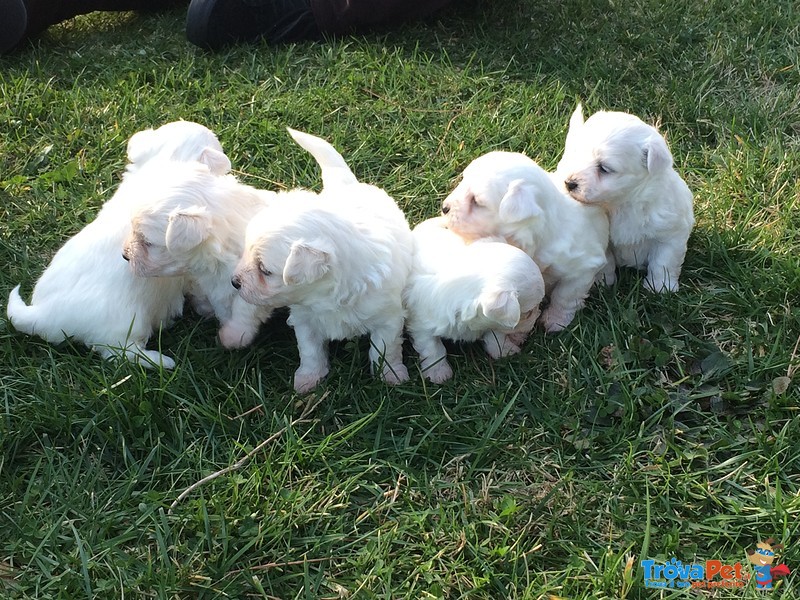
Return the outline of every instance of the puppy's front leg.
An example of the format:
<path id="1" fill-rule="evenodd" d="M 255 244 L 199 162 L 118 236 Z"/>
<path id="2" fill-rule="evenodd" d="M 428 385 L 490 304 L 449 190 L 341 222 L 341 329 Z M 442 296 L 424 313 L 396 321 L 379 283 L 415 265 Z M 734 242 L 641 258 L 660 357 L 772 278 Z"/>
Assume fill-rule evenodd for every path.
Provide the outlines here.
<path id="1" fill-rule="evenodd" d="M 374 327 L 370 332 L 370 345 L 369 356 L 372 370 L 377 365 L 382 365 L 382 378 L 388 383 L 393 385 L 407 381 L 409 377 L 407 369 L 403 363 L 402 356 L 402 334 L 404 322 L 403 317 L 387 319 Z"/>
<path id="2" fill-rule="evenodd" d="M 133 363 L 138 364 L 147 369 L 158 368 L 160 367 L 169 370 L 174 369 L 176 363 L 173 359 L 154 350 L 147 350 L 138 344 L 132 344 L 125 348 L 116 348 L 108 346 L 95 346 L 94 348 L 104 359 L 119 358 L 124 358 Z"/>
<path id="3" fill-rule="evenodd" d="M 297 393 L 303 394 L 312 390 L 329 372 L 329 362 L 327 348 L 327 339 L 303 319 L 298 322 L 293 321 L 289 323 L 294 327 L 300 358 L 300 366 L 296 371 L 294 377 L 294 388 Z"/>
<path id="4" fill-rule="evenodd" d="M 413 347 L 420 356 L 420 366 L 424 376 L 432 382 L 438 384 L 448 380 L 452 377 L 453 373 L 452 369 L 446 357 L 446 349 L 440 338 L 427 332 L 415 331 L 411 333 Z"/>
<path id="5" fill-rule="evenodd" d="M 595 275 L 595 282 L 607 286 L 615 285 L 614 284 L 617 278 L 616 273 L 616 262 L 615 257 L 610 245 L 609 246 L 606 251 L 606 262 L 602 269 Z"/>
<path id="6" fill-rule="evenodd" d="M 573 277 L 563 278 L 555 286 L 550 295 L 550 304 L 542 313 L 540 320 L 546 332 L 553 333 L 561 331 L 570 324 L 578 310 L 582 307 L 590 289 L 593 284 L 596 271 L 592 270 Z"/>
<path id="7" fill-rule="evenodd" d="M 650 291 L 655 292 L 677 291 L 679 287 L 679 279 L 682 265 L 686 252 L 686 243 L 661 243 L 654 246 L 648 259 L 648 273 L 645 280 L 645 288 Z"/>
<path id="8" fill-rule="evenodd" d="M 240 296 L 236 296 L 233 301 L 231 312 L 231 318 L 222 324 L 219 331 L 219 339 L 223 346 L 228 349 L 242 348 L 250 345 L 257 334 L 261 324 L 269 318 L 270 308 L 250 304 L 244 301 Z"/>
<path id="9" fill-rule="evenodd" d="M 496 359 L 519 353 L 521 349 L 510 340 L 506 334 L 496 331 L 488 331 L 482 338 L 485 349 L 491 358 Z"/>

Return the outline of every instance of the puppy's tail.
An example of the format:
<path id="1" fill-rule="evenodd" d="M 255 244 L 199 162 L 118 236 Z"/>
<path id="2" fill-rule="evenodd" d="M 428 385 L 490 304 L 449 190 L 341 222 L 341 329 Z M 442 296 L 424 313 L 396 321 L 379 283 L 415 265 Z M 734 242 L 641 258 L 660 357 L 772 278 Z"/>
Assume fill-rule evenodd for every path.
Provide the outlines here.
<path id="1" fill-rule="evenodd" d="M 35 307 L 27 305 L 21 297 L 19 291 L 21 285 L 17 285 L 9 294 L 7 309 L 7 314 L 8 318 L 16 329 L 21 332 L 31 335 L 35 334 L 36 324 L 36 317 L 38 312 Z"/>
<path id="2" fill-rule="evenodd" d="M 289 128 L 287 128 L 291 136 L 298 144 L 312 155 L 321 167 L 323 188 L 351 185 L 359 182 L 339 152 L 328 142 L 318 137 Z"/>

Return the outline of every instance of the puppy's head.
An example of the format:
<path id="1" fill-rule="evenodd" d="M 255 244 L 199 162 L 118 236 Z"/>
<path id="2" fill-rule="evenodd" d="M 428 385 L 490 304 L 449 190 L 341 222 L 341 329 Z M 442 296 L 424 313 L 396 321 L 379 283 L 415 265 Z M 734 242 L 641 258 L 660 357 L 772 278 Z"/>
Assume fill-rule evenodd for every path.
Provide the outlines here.
<path id="1" fill-rule="evenodd" d="M 630 114 L 618 112 L 597 112 L 584 122 L 580 104 L 571 118 L 563 156 L 557 167 L 557 172 L 563 180 L 567 192 L 575 199 L 584 203 L 612 205 L 634 195 L 636 190 L 654 181 L 661 174 L 672 169 L 672 156 L 664 139 L 657 130 Z"/>
<path id="2" fill-rule="evenodd" d="M 205 192 L 214 178 L 203 165 L 187 163 L 162 169 L 147 168 L 137 173 L 135 177 L 159 175 L 141 191 L 149 195 L 132 209 L 131 230 L 123 246 L 123 257 L 137 276 L 150 277 L 166 277 L 184 275 L 199 247 L 210 237 L 213 226 L 211 213 L 206 207 Z"/>
<path id="3" fill-rule="evenodd" d="M 336 245 L 327 232 L 316 227 L 302 214 L 291 215 L 277 207 L 262 211 L 253 218 L 247 228 L 244 253 L 235 270 L 231 282 L 245 301 L 258 305 L 282 306 L 296 303 L 307 292 L 331 277 L 337 262 Z M 307 194 L 301 191 L 293 191 L 285 195 Z M 283 197 L 281 202 L 293 202 L 292 198 Z"/>
<path id="4" fill-rule="evenodd" d="M 543 193 L 557 192 L 546 174 L 533 160 L 521 154 L 506 152 L 491 152 L 473 160 L 463 173 L 461 181 L 443 202 L 442 212 L 445 216 L 447 227 L 468 240 L 489 236 L 506 235 L 508 229 L 518 227 L 542 214 L 540 203 Z"/>
<path id="5" fill-rule="evenodd" d="M 205 164 L 213 175 L 224 175 L 230 171 L 231 164 L 214 133 L 203 125 L 188 121 L 175 121 L 154 129 L 143 130 L 134 134 L 129 140 L 127 147 L 128 165 L 127 172 L 135 172 L 145 164 L 154 160 L 184 162 L 193 161 Z"/>

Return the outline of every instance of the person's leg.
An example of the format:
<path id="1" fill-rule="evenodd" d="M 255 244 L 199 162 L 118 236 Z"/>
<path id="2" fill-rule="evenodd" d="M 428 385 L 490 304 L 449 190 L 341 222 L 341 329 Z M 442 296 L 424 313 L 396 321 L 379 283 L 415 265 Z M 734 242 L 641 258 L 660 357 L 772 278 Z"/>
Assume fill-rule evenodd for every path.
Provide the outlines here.
<path id="1" fill-rule="evenodd" d="M 272 43 L 290 42 L 318 38 L 320 33 L 310 6 L 310 0 L 192 0 L 187 13 L 186 30 L 188 40 L 199 47 L 212 50 L 240 42 L 253 41 L 263 38 Z"/>
<path id="2" fill-rule="evenodd" d="M 191 0 L 187 16 L 187 36 L 190 42 L 207 49 L 217 49 L 229 44 L 265 39 L 270 43 L 281 43 L 319 38 L 323 34 L 337 34 L 362 31 L 375 28 L 388 28 L 405 21 L 423 17 L 448 4 L 452 0 Z"/>
<path id="3" fill-rule="evenodd" d="M 329 34 L 338 34 L 375 29 L 390 28 L 404 22 L 425 17 L 448 4 L 452 0 L 310 0 L 313 12 L 320 30 Z"/>
<path id="4" fill-rule="evenodd" d="M 131 11 L 135 10 L 148 11 L 162 9 L 181 0 L 0 0 L 0 13 L 4 16 L 0 26 L 0 53 L 4 53 L 12 49 L 24 39 L 36 35 L 52 25 L 82 14 L 98 11 Z"/>

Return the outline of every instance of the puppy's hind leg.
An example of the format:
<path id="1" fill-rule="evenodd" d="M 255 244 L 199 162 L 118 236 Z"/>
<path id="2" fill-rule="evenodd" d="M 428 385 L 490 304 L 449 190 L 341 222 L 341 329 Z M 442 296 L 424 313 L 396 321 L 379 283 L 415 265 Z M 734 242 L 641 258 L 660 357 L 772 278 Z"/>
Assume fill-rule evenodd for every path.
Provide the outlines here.
<path id="1" fill-rule="evenodd" d="M 403 363 L 402 348 L 402 335 L 404 320 L 402 317 L 385 320 L 370 331 L 370 345 L 369 356 L 372 370 L 377 366 L 382 366 L 382 378 L 388 383 L 394 385 L 407 381 L 409 377 L 407 369 Z"/>
<path id="2" fill-rule="evenodd" d="M 447 360 L 445 347 L 440 338 L 432 335 L 428 332 L 415 331 L 411 334 L 413 347 L 420 356 L 420 367 L 424 376 L 432 382 L 437 384 L 449 380 L 453 375 L 452 368 Z"/>

